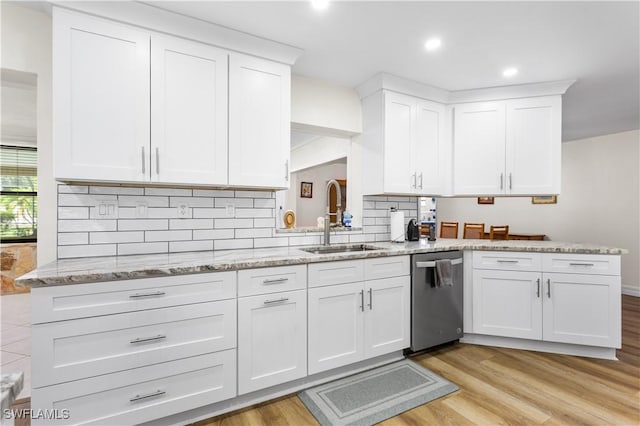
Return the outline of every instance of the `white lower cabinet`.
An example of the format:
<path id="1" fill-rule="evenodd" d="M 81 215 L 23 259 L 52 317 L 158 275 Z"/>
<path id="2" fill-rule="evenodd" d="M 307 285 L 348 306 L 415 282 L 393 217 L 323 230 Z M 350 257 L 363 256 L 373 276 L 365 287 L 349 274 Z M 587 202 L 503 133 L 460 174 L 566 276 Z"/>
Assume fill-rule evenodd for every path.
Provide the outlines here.
<path id="1" fill-rule="evenodd" d="M 528 271 L 514 270 L 513 257 L 508 254 L 501 256 L 500 252 L 475 252 L 473 275 L 473 333 L 551 342 L 614 348 L 621 347 L 621 311 L 619 259 L 615 256 L 601 255 L 584 257 L 568 254 L 530 254 L 542 258 L 522 267 Z M 491 255 L 496 258 L 495 266 L 477 267 L 484 264 L 478 261 Z M 564 272 L 547 272 L 547 269 L 560 269 Z M 584 271 L 593 268 L 593 273 L 575 273 Z M 501 269 L 501 265 L 507 265 L 508 269 Z M 607 267 L 598 268 L 599 264 Z"/>
<path id="2" fill-rule="evenodd" d="M 239 394 L 247 393 L 307 376 L 307 312 L 306 290 L 293 291 L 238 298 L 238 386 Z"/>
<path id="3" fill-rule="evenodd" d="M 308 292 L 308 306 L 309 310 L 308 325 L 309 330 L 308 359 L 309 374 L 314 374 L 405 348 L 410 345 L 410 287 L 409 262 L 405 262 L 407 267 L 390 269 L 389 274 L 398 276 L 364 281 L 365 271 L 375 269 L 377 264 L 390 258 L 364 259 L 360 281 L 342 284 L 310 288 Z M 333 270 L 332 265 L 340 266 L 340 262 L 329 262 L 324 266 L 327 271 Z M 320 272 L 316 282 L 323 282 Z"/>
<path id="4" fill-rule="evenodd" d="M 60 410 L 59 416 L 68 418 L 62 419 L 54 424 L 79 424 L 114 425 L 137 424 L 152 420 L 234 397 L 236 393 L 236 350 L 232 349 L 224 351 L 208 354 L 85 379 L 32 390 L 31 406 L 34 410 L 47 408 Z M 39 419 L 33 418 L 32 425 L 52 425 L 51 419 Z M 68 410 L 66 415 L 61 410 Z"/>

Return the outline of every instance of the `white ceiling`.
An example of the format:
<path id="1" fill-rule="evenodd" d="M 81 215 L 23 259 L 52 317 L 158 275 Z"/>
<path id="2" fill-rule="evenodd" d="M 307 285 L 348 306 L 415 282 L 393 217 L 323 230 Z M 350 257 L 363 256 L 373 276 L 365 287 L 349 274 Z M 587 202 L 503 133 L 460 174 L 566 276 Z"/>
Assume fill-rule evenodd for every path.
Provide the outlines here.
<path id="1" fill-rule="evenodd" d="M 406 2 L 334 1 L 322 12 L 315 11 L 307 1 L 237 1 L 233 2 L 209 1 L 153 2 L 156 6 L 304 49 L 304 53 L 293 67 L 293 73 L 354 87 L 381 71 L 451 90 L 455 90 L 567 79 L 578 79 L 564 97 L 563 140 L 570 140 L 640 128 L 640 2 L 436 2 L 414 1 Z M 437 52 L 427 53 L 423 47 L 424 41 L 433 35 L 442 38 L 442 47 Z M 500 72 L 510 65 L 521 70 L 516 77 L 506 79 Z"/>

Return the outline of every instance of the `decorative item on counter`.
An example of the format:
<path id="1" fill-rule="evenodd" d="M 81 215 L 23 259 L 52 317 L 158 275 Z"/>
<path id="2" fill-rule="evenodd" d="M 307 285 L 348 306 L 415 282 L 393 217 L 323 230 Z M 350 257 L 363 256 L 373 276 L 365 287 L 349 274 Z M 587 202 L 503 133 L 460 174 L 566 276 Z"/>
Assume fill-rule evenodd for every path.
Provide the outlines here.
<path id="1" fill-rule="evenodd" d="M 393 207 L 391 207 L 390 217 L 390 221 L 391 241 L 394 242 L 401 243 L 405 241 L 404 220 L 404 212 L 400 211 Z"/>
<path id="2" fill-rule="evenodd" d="M 287 210 L 284 214 L 283 221 L 286 228 L 289 229 L 293 228 L 295 225 L 295 213 L 291 210 Z"/>
<path id="3" fill-rule="evenodd" d="M 325 218 L 323 216 L 319 216 L 318 218 L 317 216 L 317 227 L 320 228 L 324 228 L 324 224 Z"/>
<path id="4" fill-rule="evenodd" d="M 343 215 L 343 223 L 345 228 L 351 228 L 352 226 L 352 216 L 346 209 Z"/>
<path id="5" fill-rule="evenodd" d="M 313 183 L 311 182 L 301 182 L 301 192 L 300 194 L 301 198 L 312 198 L 312 193 Z"/>

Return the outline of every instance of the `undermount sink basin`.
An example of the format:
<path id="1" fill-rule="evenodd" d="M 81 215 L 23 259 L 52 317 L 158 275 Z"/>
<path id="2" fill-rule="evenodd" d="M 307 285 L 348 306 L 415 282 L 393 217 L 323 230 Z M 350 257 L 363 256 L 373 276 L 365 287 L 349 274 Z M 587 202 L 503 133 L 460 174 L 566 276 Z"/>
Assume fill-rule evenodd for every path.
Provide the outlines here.
<path id="1" fill-rule="evenodd" d="M 385 250 L 385 248 L 370 245 L 362 244 L 355 245 L 328 246 L 319 246 L 300 249 L 308 253 L 319 254 L 343 253 L 350 252 L 360 252 L 376 250 Z"/>

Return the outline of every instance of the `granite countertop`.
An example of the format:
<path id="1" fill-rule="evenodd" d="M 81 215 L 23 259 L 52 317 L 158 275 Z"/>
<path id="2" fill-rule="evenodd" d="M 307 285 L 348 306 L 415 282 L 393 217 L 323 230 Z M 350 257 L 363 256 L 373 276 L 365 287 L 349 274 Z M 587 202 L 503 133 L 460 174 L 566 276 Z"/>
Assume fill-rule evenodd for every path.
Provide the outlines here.
<path id="1" fill-rule="evenodd" d="M 16 279 L 18 285 L 36 287 L 163 276 L 196 273 L 313 263 L 340 260 L 367 258 L 455 250 L 486 250 L 589 254 L 626 254 L 628 250 L 591 244 L 584 244 L 549 241 L 535 241 L 513 240 L 508 241 L 459 239 L 441 239 L 431 243 L 423 239 L 419 241 L 402 243 L 380 242 L 365 243 L 381 248 L 378 250 L 325 254 L 314 254 L 303 251 L 301 247 L 227 250 L 198 252 L 83 258 L 54 261 Z"/>

